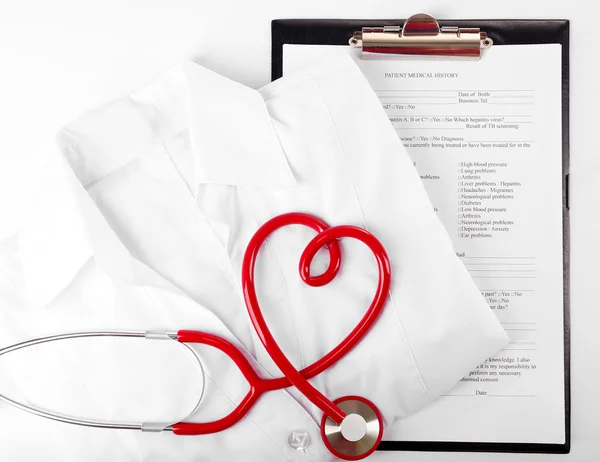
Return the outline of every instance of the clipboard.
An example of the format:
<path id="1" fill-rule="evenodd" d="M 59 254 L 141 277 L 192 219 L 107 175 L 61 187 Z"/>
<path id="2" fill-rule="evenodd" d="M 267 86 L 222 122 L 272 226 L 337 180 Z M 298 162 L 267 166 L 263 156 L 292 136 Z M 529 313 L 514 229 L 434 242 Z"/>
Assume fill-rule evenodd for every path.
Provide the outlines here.
<path id="1" fill-rule="evenodd" d="M 485 59 L 485 48 L 493 45 L 561 44 L 562 94 L 562 182 L 563 254 L 564 363 L 565 444 L 494 442 L 382 441 L 377 450 L 393 451 L 480 452 L 533 453 L 569 453 L 571 438 L 570 425 L 570 307 L 569 190 L 569 20 L 436 20 L 429 15 L 419 14 L 407 19 L 371 20 L 316 19 L 281 19 L 272 21 L 272 81 L 283 75 L 283 44 L 320 45 L 348 45 L 362 48 L 363 54 L 380 54 L 383 60 L 387 54 L 401 54 L 467 57 Z"/>

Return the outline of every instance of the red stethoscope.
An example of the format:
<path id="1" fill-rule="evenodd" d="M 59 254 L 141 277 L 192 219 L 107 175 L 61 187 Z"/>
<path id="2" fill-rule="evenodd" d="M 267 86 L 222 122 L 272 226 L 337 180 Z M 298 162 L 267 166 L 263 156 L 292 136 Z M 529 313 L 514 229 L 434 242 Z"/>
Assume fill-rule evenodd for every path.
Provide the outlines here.
<path id="1" fill-rule="evenodd" d="M 383 422 L 380 412 L 372 402 L 360 396 L 345 396 L 332 401 L 307 381 L 329 368 L 356 346 L 373 325 L 385 304 L 390 286 L 391 274 L 390 263 L 384 247 L 372 234 L 361 228 L 353 226 L 329 226 L 321 220 L 305 213 L 288 213 L 273 218 L 260 227 L 251 240 L 245 252 L 242 269 L 242 285 L 244 298 L 251 321 L 265 349 L 284 375 L 278 378 L 263 378 L 258 375 L 242 351 L 230 342 L 218 336 L 200 331 L 182 330 L 175 333 L 165 332 L 127 331 L 90 331 L 44 337 L 20 343 L 0 350 L 0 355 L 36 344 L 73 338 L 107 336 L 175 339 L 182 344 L 199 343 L 219 349 L 235 363 L 249 383 L 249 391 L 236 408 L 226 416 L 213 422 L 194 423 L 185 421 L 169 425 L 145 423 L 114 423 L 73 418 L 29 406 L 0 395 L 0 400 L 37 415 L 67 423 L 94 427 L 154 431 L 171 431 L 178 435 L 199 435 L 220 432 L 235 424 L 245 416 L 263 393 L 294 386 L 323 412 L 320 428 L 322 440 L 331 453 L 340 458 L 348 460 L 357 460 L 367 457 L 376 449 L 382 438 Z M 341 267 L 341 253 L 338 240 L 347 237 L 359 240 L 369 247 L 376 259 L 379 275 L 376 292 L 368 309 L 357 325 L 337 346 L 311 365 L 299 370 L 289 361 L 275 340 L 262 314 L 257 297 L 254 279 L 255 264 L 261 247 L 268 236 L 278 229 L 290 225 L 305 225 L 318 233 L 309 243 L 302 253 L 299 265 L 300 276 L 305 283 L 314 287 L 326 285 L 335 278 Z M 310 270 L 311 263 L 317 252 L 323 247 L 327 247 L 330 259 L 328 267 L 321 275 L 311 277 Z M 200 400 L 193 412 L 198 408 Z"/>

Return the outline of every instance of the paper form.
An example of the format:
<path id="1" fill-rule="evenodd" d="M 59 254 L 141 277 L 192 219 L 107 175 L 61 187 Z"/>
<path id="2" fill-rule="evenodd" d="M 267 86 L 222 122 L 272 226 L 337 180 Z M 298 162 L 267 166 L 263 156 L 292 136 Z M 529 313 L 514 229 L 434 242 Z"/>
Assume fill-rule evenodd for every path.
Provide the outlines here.
<path id="1" fill-rule="evenodd" d="M 510 338 L 510 345 L 466 376 L 454 389 L 417 414 L 401 420 L 387 429 L 383 439 L 402 441 L 453 441 L 533 443 L 565 443 L 563 288 L 561 105 L 561 48 L 559 44 L 516 46 L 492 46 L 479 61 L 434 58 L 360 59 L 359 51 L 346 47 L 307 45 L 284 45 L 284 74 L 305 62 L 330 53 L 351 53 L 380 100 L 422 179 L 433 206 L 452 239 L 455 249 Z"/>

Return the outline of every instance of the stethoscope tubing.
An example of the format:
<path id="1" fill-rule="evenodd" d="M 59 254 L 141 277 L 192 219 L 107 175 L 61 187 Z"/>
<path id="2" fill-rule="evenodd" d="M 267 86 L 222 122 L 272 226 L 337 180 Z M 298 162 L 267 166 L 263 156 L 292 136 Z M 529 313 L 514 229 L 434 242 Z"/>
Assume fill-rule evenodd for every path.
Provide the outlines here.
<path id="1" fill-rule="evenodd" d="M 22 403 L 4 395 L 0 394 L 0 400 L 20 410 L 48 419 L 74 425 L 97 428 L 124 430 L 136 430 L 157 432 L 162 431 L 173 431 L 173 423 L 151 422 L 113 422 L 91 419 L 76 418 Z M 134 330 L 132 331 L 85 331 L 41 337 L 29 340 L 0 349 L 0 356 L 25 348 L 41 344 L 64 340 L 94 337 L 114 337 L 177 340 L 177 333 Z M 194 408 L 186 418 L 194 414 L 201 404 L 205 390 L 205 369 L 198 355 L 188 345 L 181 343 L 191 354 L 200 368 L 203 376 L 202 388 Z"/>
<path id="2" fill-rule="evenodd" d="M 336 404 L 325 396 L 308 381 L 333 365 L 355 347 L 376 321 L 386 301 L 390 287 L 391 267 L 387 254 L 382 244 L 370 232 L 358 227 L 345 225 L 330 227 L 324 222 L 310 215 L 301 213 L 288 213 L 271 219 L 259 228 L 247 247 L 242 266 L 242 291 L 251 321 L 264 347 L 284 376 L 276 378 L 264 378 L 260 377 L 240 347 L 217 335 L 195 330 L 181 330 L 177 332 L 133 331 L 86 331 L 38 338 L 0 349 L 0 356 L 26 347 L 54 341 L 88 337 L 125 337 L 176 340 L 190 351 L 201 369 L 203 376 L 203 385 L 197 404 L 183 421 L 171 424 L 158 422 L 151 423 L 111 422 L 70 417 L 21 403 L 0 394 L 0 400 L 20 409 L 42 417 L 66 423 L 90 427 L 150 431 L 170 431 L 179 435 L 196 435 L 220 432 L 232 426 L 244 417 L 263 393 L 294 386 L 324 413 L 323 419 L 328 417 L 339 425 L 347 415 Z M 347 237 L 356 239 L 367 245 L 373 253 L 378 267 L 379 279 L 373 299 L 369 307 L 355 328 L 334 348 L 318 360 L 298 371 L 285 355 L 274 339 L 260 308 L 255 287 L 254 272 L 260 248 L 270 234 L 282 227 L 289 225 L 305 225 L 318 232 L 302 252 L 299 264 L 300 277 L 306 284 L 316 287 L 325 285 L 336 277 L 341 267 L 341 254 L 339 239 Z M 216 421 L 199 423 L 186 421 L 199 407 L 205 392 L 206 374 L 201 360 L 191 347 L 189 343 L 199 343 L 221 350 L 235 363 L 249 384 L 249 391 L 239 404 L 226 416 Z M 310 274 L 311 263 L 317 252 L 324 247 L 328 248 L 330 260 L 328 267 L 322 274 L 314 276 Z"/>
<path id="3" fill-rule="evenodd" d="M 289 381 L 326 415 L 339 424 L 347 416 L 342 410 L 309 382 L 308 379 L 322 372 L 337 362 L 356 346 L 363 336 L 368 332 L 383 308 L 389 292 L 391 276 L 391 266 L 386 252 L 382 244 L 369 232 L 361 228 L 346 225 L 330 227 L 322 221 L 310 215 L 301 213 L 289 213 L 275 217 L 267 222 L 255 233 L 247 247 L 242 266 L 242 288 L 248 312 L 260 340 L 270 356 L 284 375 L 276 387 L 288 386 Z M 293 224 L 308 226 L 319 233 L 308 243 L 301 256 L 299 266 L 300 276 L 305 283 L 312 286 L 322 286 L 333 280 L 340 270 L 341 256 L 338 240 L 345 237 L 357 239 L 367 245 L 373 253 L 377 263 L 379 275 L 377 288 L 371 304 L 362 319 L 344 340 L 315 363 L 300 371 L 290 362 L 275 340 L 260 309 L 254 281 L 254 272 L 259 250 L 268 236 L 278 229 Z M 330 264 L 323 274 L 311 277 L 310 270 L 311 262 L 318 251 L 327 246 L 330 253 Z"/>

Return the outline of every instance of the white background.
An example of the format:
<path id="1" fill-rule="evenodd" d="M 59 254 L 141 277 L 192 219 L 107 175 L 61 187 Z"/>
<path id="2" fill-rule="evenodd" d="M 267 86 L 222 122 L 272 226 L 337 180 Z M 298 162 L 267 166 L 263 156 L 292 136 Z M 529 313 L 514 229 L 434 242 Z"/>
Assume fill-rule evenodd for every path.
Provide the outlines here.
<path id="1" fill-rule="evenodd" d="M 572 450 L 569 456 L 418 453 L 377 453 L 368 460 L 379 461 L 594 461 L 600 459 L 600 362 L 599 307 L 600 215 L 599 184 L 600 176 L 599 105 L 598 43 L 596 31 L 599 26 L 596 2 L 543 0 L 487 2 L 483 1 L 439 2 L 434 1 L 348 0 L 341 1 L 305 0 L 298 2 L 279 0 L 230 1 L 168 0 L 0 0 L 0 240 L 18 230 L 28 205 L 41 192 L 39 186 L 41 175 L 52 175 L 59 167 L 53 139 L 58 128 L 93 107 L 135 89 L 184 57 L 192 57 L 211 68 L 251 86 L 262 86 L 270 81 L 270 21 L 275 18 L 402 18 L 421 11 L 443 18 L 566 18 L 571 20 L 571 292 L 572 382 Z"/>

